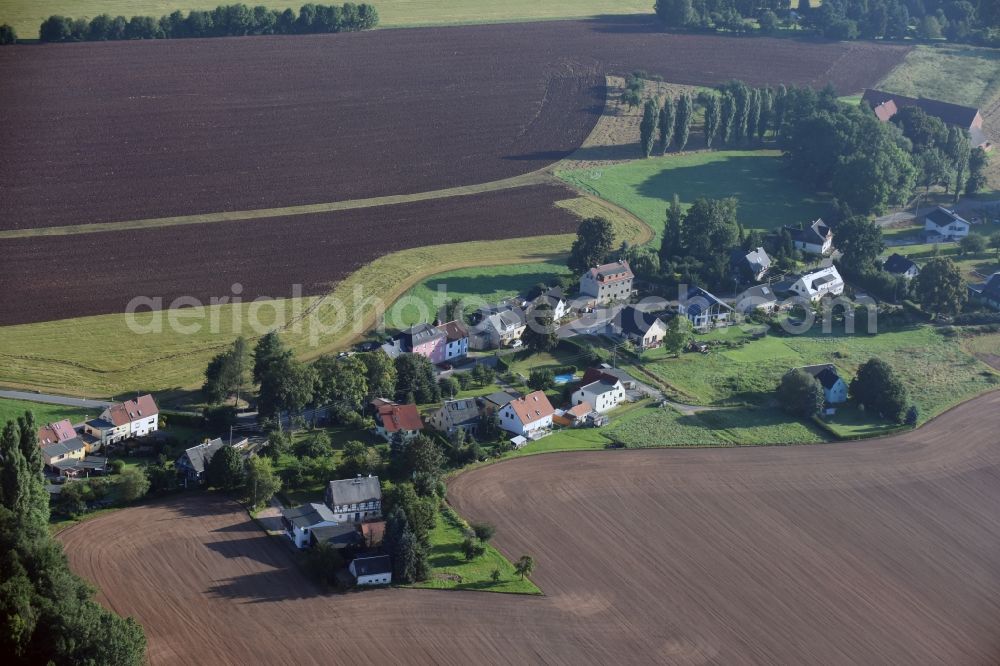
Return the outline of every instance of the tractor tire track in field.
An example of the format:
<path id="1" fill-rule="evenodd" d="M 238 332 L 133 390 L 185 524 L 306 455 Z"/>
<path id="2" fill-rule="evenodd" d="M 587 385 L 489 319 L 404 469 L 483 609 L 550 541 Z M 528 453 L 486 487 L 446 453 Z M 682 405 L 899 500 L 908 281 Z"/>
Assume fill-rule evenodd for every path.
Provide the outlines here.
<path id="1" fill-rule="evenodd" d="M 286 545 L 264 535 L 237 505 L 214 494 L 189 494 L 102 515 L 59 534 L 74 570 L 99 587 L 99 599 L 117 612 L 135 616 L 147 631 L 151 664 L 210 663 L 431 663 L 910 664 L 915 663 L 986 664 L 1000 659 L 1000 441 L 1000 391 L 967 402 L 914 431 L 881 440 L 815 446 L 559 453 L 521 458 L 462 473 L 450 483 L 449 501 L 469 520 L 489 520 L 497 526 L 496 546 L 510 558 L 531 553 L 544 597 L 402 589 L 323 595 L 294 567 Z M 310 640 L 288 640 L 305 631 Z"/>

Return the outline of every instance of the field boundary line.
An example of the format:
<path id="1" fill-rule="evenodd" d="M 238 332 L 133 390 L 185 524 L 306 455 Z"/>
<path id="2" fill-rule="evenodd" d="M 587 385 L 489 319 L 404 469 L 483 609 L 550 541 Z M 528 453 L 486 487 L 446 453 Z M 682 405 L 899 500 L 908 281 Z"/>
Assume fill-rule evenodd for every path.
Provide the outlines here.
<path id="1" fill-rule="evenodd" d="M 194 225 L 238 221 L 245 221 L 398 205 L 440 199 L 474 195 L 543 184 L 563 183 L 555 177 L 545 168 L 505 179 L 409 194 L 403 194 L 274 208 L 232 211 L 110 222 L 6 230 L 0 231 L 0 240 L 20 238 L 61 236 Z"/>

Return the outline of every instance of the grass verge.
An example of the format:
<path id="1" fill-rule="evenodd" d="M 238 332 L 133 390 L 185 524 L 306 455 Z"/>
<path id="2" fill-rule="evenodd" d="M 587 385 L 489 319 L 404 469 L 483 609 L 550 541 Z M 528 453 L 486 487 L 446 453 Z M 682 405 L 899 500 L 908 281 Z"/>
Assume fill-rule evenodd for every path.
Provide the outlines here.
<path id="1" fill-rule="evenodd" d="M 98 410 L 92 410 L 88 411 L 80 408 L 12 399 L 0 398 L 0 424 L 4 424 L 9 420 L 15 420 L 26 411 L 32 411 L 36 421 L 39 425 L 67 419 L 74 423 L 82 421 L 86 415 L 93 416 L 98 416 Z"/>
<path id="2" fill-rule="evenodd" d="M 908 53 L 902 63 L 875 87 L 880 89 L 913 97 L 924 97 L 958 104 L 976 106 L 984 110 L 990 103 L 1000 95 L 1000 54 L 997 50 L 960 45 L 941 45 L 934 46 L 918 46 Z"/>

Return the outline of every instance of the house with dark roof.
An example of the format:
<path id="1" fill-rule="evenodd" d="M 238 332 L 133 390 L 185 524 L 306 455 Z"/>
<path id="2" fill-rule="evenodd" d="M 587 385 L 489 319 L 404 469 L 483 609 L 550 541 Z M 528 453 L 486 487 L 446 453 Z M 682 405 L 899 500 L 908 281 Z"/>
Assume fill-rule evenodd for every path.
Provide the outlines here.
<path id="1" fill-rule="evenodd" d="M 357 585 L 387 585 L 391 583 L 392 577 L 392 567 L 390 558 L 386 555 L 369 555 L 356 557 L 349 565 L 349 571 L 355 578 Z"/>
<path id="2" fill-rule="evenodd" d="M 458 428 L 463 428 L 466 432 L 474 430 L 478 427 L 480 416 L 480 408 L 475 399 L 446 400 L 441 407 L 428 415 L 428 422 L 437 430 L 441 432 L 452 433 Z"/>
<path id="3" fill-rule="evenodd" d="M 977 108 L 926 98 L 915 98 L 873 89 L 865 89 L 861 102 L 871 107 L 880 121 L 887 122 L 903 108 L 912 107 L 920 108 L 926 114 L 937 118 L 946 124 L 955 126 L 969 131 L 973 147 L 989 148 L 989 142 L 982 130 L 983 124 L 983 116 Z"/>
<path id="4" fill-rule="evenodd" d="M 455 359 L 464 357 L 468 354 L 469 346 L 469 334 L 467 328 L 462 322 L 456 321 L 450 321 L 436 327 L 445 337 L 444 355 L 443 360 L 448 361 Z"/>
<path id="5" fill-rule="evenodd" d="M 411 353 L 423 356 L 429 359 L 432 363 L 437 364 L 445 361 L 448 338 L 446 332 L 427 323 L 419 323 L 395 335 L 391 344 L 397 347 L 404 353 Z"/>
<path id="6" fill-rule="evenodd" d="M 995 272 L 983 283 L 968 286 L 969 300 L 995 310 L 1000 311 L 1000 272 Z"/>
<path id="7" fill-rule="evenodd" d="M 846 402 L 848 397 L 848 386 L 839 375 L 835 367 L 831 364 L 821 364 L 819 365 L 807 366 L 799 368 L 811 375 L 820 383 L 823 388 L 825 401 L 829 404 L 838 404 Z"/>
<path id="8" fill-rule="evenodd" d="M 327 545 L 339 550 L 345 550 L 356 551 L 364 547 L 364 540 L 358 526 L 351 523 L 338 523 L 318 526 L 311 530 L 309 546 Z"/>
<path id="9" fill-rule="evenodd" d="M 522 335 L 526 328 L 527 322 L 523 308 L 508 303 L 505 303 L 480 310 L 481 319 L 470 332 L 469 343 L 470 348 L 480 350 L 518 345 Z"/>
<path id="10" fill-rule="evenodd" d="M 546 433 L 551 429 L 554 409 L 543 391 L 535 391 L 523 397 L 512 400 L 499 411 L 500 427 L 507 431 L 531 439 L 535 439 Z"/>
<path id="11" fill-rule="evenodd" d="M 197 483 L 203 483 L 205 479 L 205 470 L 216 452 L 228 444 L 220 438 L 216 438 L 187 449 L 175 462 L 175 468 L 180 476 L 185 480 L 185 486 L 188 482 Z"/>
<path id="12" fill-rule="evenodd" d="M 594 267 L 584 273 L 580 280 L 580 293 L 593 299 L 597 304 L 601 305 L 628 300 L 632 294 L 632 288 L 634 276 L 627 261 L 623 260 Z"/>
<path id="13" fill-rule="evenodd" d="M 807 254 L 828 255 L 833 249 L 833 230 L 819 217 L 808 225 L 791 226 L 786 224 L 783 229 L 788 232 L 795 248 Z"/>
<path id="14" fill-rule="evenodd" d="M 335 515 L 325 504 L 312 503 L 293 508 L 285 508 L 281 509 L 282 521 L 286 535 L 290 538 L 297 548 L 302 549 L 308 547 L 311 543 L 313 532 L 320 527 L 339 525 Z"/>
<path id="15" fill-rule="evenodd" d="M 932 242 L 940 240 L 957 240 L 968 235 L 971 227 L 970 223 L 953 211 L 942 206 L 938 206 L 924 216 L 924 230 L 928 240 Z"/>
<path id="16" fill-rule="evenodd" d="M 476 399 L 482 414 L 487 415 L 494 414 L 504 407 L 512 401 L 519 397 L 520 393 L 515 392 L 498 391 Z"/>
<path id="17" fill-rule="evenodd" d="M 775 312 L 779 307 L 777 296 L 771 286 L 766 284 L 761 284 L 750 287 L 738 295 L 735 300 L 734 311 L 744 316 L 749 316 L 755 312 L 762 312 L 768 314 Z"/>
<path id="18" fill-rule="evenodd" d="M 552 287 L 537 297 L 532 303 L 534 307 L 544 304 L 549 306 L 553 313 L 554 320 L 558 321 L 564 318 L 568 312 L 569 308 L 568 302 L 565 298 L 561 287 Z"/>
<path id="19" fill-rule="evenodd" d="M 381 502 L 382 496 L 380 484 L 378 477 L 369 475 L 365 477 L 359 475 L 354 478 L 330 481 L 325 494 L 325 503 L 333 513 L 337 523 L 350 522 L 358 524 L 368 520 L 376 520 L 381 518 Z"/>
<path id="20" fill-rule="evenodd" d="M 612 320 L 611 327 L 612 333 L 621 339 L 631 341 L 639 351 L 659 347 L 666 333 L 666 326 L 662 319 L 654 314 L 639 309 L 633 306 L 622 307 Z"/>
<path id="21" fill-rule="evenodd" d="M 617 378 L 604 376 L 599 379 L 583 385 L 572 395 L 572 404 L 578 407 L 585 404 L 591 407 L 590 411 L 596 411 L 602 413 L 612 410 L 626 400 L 625 388 Z"/>
<path id="22" fill-rule="evenodd" d="M 423 429 L 424 425 L 416 405 L 410 404 L 402 405 L 382 399 L 377 399 L 372 403 L 375 408 L 375 432 L 390 443 L 395 439 L 409 440 L 415 438 Z"/>
<path id="23" fill-rule="evenodd" d="M 80 437 L 76 436 L 56 442 L 40 445 L 42 457 L 44 464 L 58 471 L 58 465 L 67 461 L 78 461 L 82 460 L 86 457 L 87 449 L 86 445 Z"/>
<path id="24" fill-rule="evenodd" d="M 897 253 L 892 253 L 887 259 L 883 265 L 884 270 L 889 273 L 894 275 L 903 277 L 910 280 L 916 277 L 919 273 L 919 268 L 916 263 L 904 256 Z"/>
<path id="25" fill-rule="evenodd" d="M 709 292 L 697 286 L 691 286 L 683 297 L 678 301 L 678 313 L 688 318 L 696 330 L 703 330 L 714 327 L 726 326 L 732 323 L 731 318 L 733 310 L 730 306 Z"/>
<path id="26" fill-rule="evenodd" d="M 71 457 L 50 463 L 48 466 L 60 476 L 65 477 L 73 478 L 84 476 L 88 477 L 94 474 L 106 474 L 108 461 L 107 457 L 86 455 L 82 458 L 77 458 Z"/>
<path id="27" fill-rule="evenodd" d="M 731 263 L 737 274 L 742 275 L 746 279 L 757 282 L 763 279 L 769 270 L 771 265 L 771 260 L 763 247 L 759 247 L 749 252 L 745 252 L 739 249 L 733 251 L 731 258 Z"/>

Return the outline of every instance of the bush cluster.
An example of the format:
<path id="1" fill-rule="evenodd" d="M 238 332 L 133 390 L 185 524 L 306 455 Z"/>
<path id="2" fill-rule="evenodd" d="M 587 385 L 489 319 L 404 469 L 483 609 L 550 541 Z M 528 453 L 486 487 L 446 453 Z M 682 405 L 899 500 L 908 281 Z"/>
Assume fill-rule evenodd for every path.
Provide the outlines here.
<path id="1" fill-rule="evenodd" d="M 372 4 L 320 5 L 309 3 L 302 6 L 297 14 L 291 8 L 281 11 L 261 6 L 250 7 L 244 4 L 221 5 L 212 10 L 193 10 L 184 15 L 180 10 L 159 18 L 151 16 L 113 17 L 107 14 L 101 14 L 89 20 L 85 18 L 74 19 L 59 15 L 51 16 L 40 25 L 39 40 L 45 42 L 98 41 L 144 39 L 189 38 L 281 34 L 329 33 L 359 31 L 374 28 L 378 22 L 378 12 Z"/>

